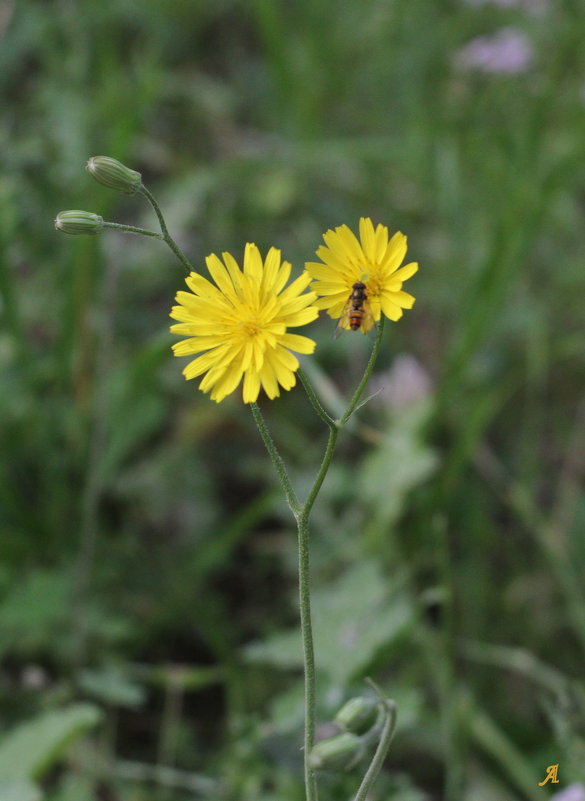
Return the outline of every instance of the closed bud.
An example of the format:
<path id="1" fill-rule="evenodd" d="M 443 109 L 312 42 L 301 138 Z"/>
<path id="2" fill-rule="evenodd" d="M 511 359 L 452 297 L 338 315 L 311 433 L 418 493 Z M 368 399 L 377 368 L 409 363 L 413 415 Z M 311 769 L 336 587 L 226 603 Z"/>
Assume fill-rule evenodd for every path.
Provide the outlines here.
<path id="1" fill-rule="evenodd" d="M 341 730 L 360 735 L 365 733 L 375 724 L 378 714 L 378 703 L 374 698 L 354 697 L 346 702 L 336 715 L 334 722 Z"/>
<path id="2" fill-rule="evenodd" d="M 67 234 L 78 235 L 92 235 L 96 234 L 102 230 L 104 226 L 104 221 L 102 217 L 94 213 L 81 210 L 66 210 L 58 213 L 54 223 L 56 229 Z"/>
<path id="3" fill-rule="evenodd" d="M 140 173 L 125 166 L 125 165 L 113 158 L 105 156 L 97 156 L 89 159 L 86 165 L 87 171 L 100 183 L 109 188 L 129 194 L 136 192 L 141 187 L 141 175 Z"/>
<path id="4" fill-rule="evenodd" d="M 345 732 L 334 737 L 317 743 L 310 752 L 308 760 L 310 767 L 316 770 L 325 770 L 340 771 L 350 769 L 362 756 L 364 747 L 361 738 L 349 732 Z"/>

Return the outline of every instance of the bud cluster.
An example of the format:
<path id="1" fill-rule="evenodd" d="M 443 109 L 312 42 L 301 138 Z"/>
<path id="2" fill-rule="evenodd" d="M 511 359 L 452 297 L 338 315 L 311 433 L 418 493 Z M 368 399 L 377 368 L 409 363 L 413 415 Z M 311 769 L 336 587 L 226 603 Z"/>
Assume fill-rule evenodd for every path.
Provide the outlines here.
<path id="1" fill-rule="evenodd" d="M 130 194 L 137 192 L 142 187 L 141 174 L 127 167 L 116 159 L 105 156 L 97 156 L 89 159 L 86 165 L 87 171 L 100 183 L 112 189 Z M 66 210 L 58 213 L 54 222 L 56 230 L 73 235 L 93 235 L 99 233 L 106 225 L 102 217 L 92 212 L 80 210 Z M 136 233 L 146 233 L 126 226 L 125 230 L 132 230 Z M 108 223 L 108 227 L 124 227 Z"/>
<path id="2" fill-rule="evenodd" d="M 334 723 L 340 732 L 336 735 L 320 741 L 312 749 L 309 756 L 309 764 L 315 770 L 345 771 L 350 769 L 364 756 L 371 740 L 370 734 L 374 729 L 378 719 L 380 706 L 378 701 L 374 698 L 354 697 L 343 705 L 334 718 Z"/>

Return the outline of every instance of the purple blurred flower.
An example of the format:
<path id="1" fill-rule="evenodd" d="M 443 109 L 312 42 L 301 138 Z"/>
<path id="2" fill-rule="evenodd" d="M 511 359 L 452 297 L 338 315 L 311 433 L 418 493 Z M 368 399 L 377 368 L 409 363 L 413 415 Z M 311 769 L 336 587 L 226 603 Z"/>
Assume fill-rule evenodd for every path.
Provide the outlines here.
<path id="1" fill-rule="evenodd" d="M 547 7 L 547 0 L 466 0 L 467 4 L 476 6 L 485 5 L 494 5 L 509 8 L 518 8 L 526 11 L 530 13 L 539 14 L 543 13 Z"/>
<path id="2" fill-rule="evenodd" d="M 585 785 L 578 783 L 574 783 L 558 793 L 551 796 L 550 801 L 585 801 Z"/>
<path id="3" fill-rule="evenodd" d="M 396 411 L 404 410 L 418 404 L 427 399 L 431 395 L 433 387 L 431 377 L 424 367 L 413 356 L 406 354 L 399 354 L 395 359 L 391 368 L 381 373 L 374 374 L 369 387 L 376 393 L 376 400 L 384 406 Z"/>
<path id="4" fill-rule="evenodd" d="M 476 69 L 487 73 L 518 74 L 525 72 L 532 66 L 534 59 L 534 52 L 531 41 L 522 31 L 509 27 L 501 29 L 494 34 L 476 38 L 460 49 L 456 57 L 456 64 L 463 68 Z"/>

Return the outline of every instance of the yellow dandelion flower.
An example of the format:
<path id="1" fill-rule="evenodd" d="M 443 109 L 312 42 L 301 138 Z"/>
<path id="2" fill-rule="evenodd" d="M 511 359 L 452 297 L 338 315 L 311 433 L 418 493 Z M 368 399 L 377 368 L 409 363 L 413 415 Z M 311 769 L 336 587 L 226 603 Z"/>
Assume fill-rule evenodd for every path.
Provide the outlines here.
<path id="1" fill-rule="evenodd" d="M 319 296 L 315 305 L 320 309 L 325 309 L 331 318 L 338 319 L 340 328 L 356 330 L 360 328 L 364 334 L 379 321 L 382 313 L 394 322 L 402 317 L 404 309 L 411 309 L 416 299 L 402 290 L 403 283 L 418 271 L 418 263 L 410 263 L 400 268 L 407 249 L 407 237 L 398 231 L 389 239 L 388 228 L 382 225 L 374 226 L 370 218 L 361 218 L 359 225 L 360 240 L 345 224 L 323 234 L 324 244 L 315 252 L 322 262 L 306 262 L 306 270 L 313 280 L 311 287 Z"/>
<path id="2" fill-rule="evenodd" d="M 316 319 L 318 311 L 314 303 L 316 296 L 314 292 L 305 292 L 311 277 L 305 273 L 284 288 L 290 276 L 291 264 L 281 260 L 280 250 L 271 248 L 264 262 L 257 247 L 249 243 L 245 246 L 243 271 L 231 254 L 223 252 L 221 261 L 214 253 L 207 257 L 206 264 L 214 284 L 194 271 L 185 279 L 190 292 L 180 291 L 175 298 L 179 305 L 173 307 L 170 316 L 180 322 L 171 326 L 171 332 L 189 337 L 173 346 L 174 355 L 181 356 L 203 353 L 185 367 L 183 373 L 188 380 L 206 373 L 198 387 L 204 392 L 209 392 L 212 400 L 219 402 L 234 391 L 243 379 L 243 401 L 250 404 L 257 400 L 261 385 L 270 399 L 280 396 L 280 386 L 289 391 L 296 383 L 295 372 L 300 364 L 291 351 L 299 353 L 313 353 L 315 342 L 304 336 L 287 332 L 287 328 L 302 326 Z"/>

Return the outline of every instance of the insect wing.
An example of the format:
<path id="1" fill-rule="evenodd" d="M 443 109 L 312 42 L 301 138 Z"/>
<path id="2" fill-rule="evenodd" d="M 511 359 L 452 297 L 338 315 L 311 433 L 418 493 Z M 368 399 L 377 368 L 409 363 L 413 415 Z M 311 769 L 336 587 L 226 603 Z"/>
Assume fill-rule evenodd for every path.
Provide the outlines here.
<path id="1" fill-rule="evenodd" d="M 336 340 L 345 330 L 349 330 L 350 326 L 349 324 L 351 304 L 352 304 L 352 298 L 350 297 L 346 303 L 339 319 L 333 335 Z"/>
<path id="2" fill-rule="evenodd" d="M 360 327 L 360 329 L 364 334 L 369 332 L 373 328 L 377 325 L 373 315 L 370 304 L 366 297 L 363 304 L 363 315 Z"/>

